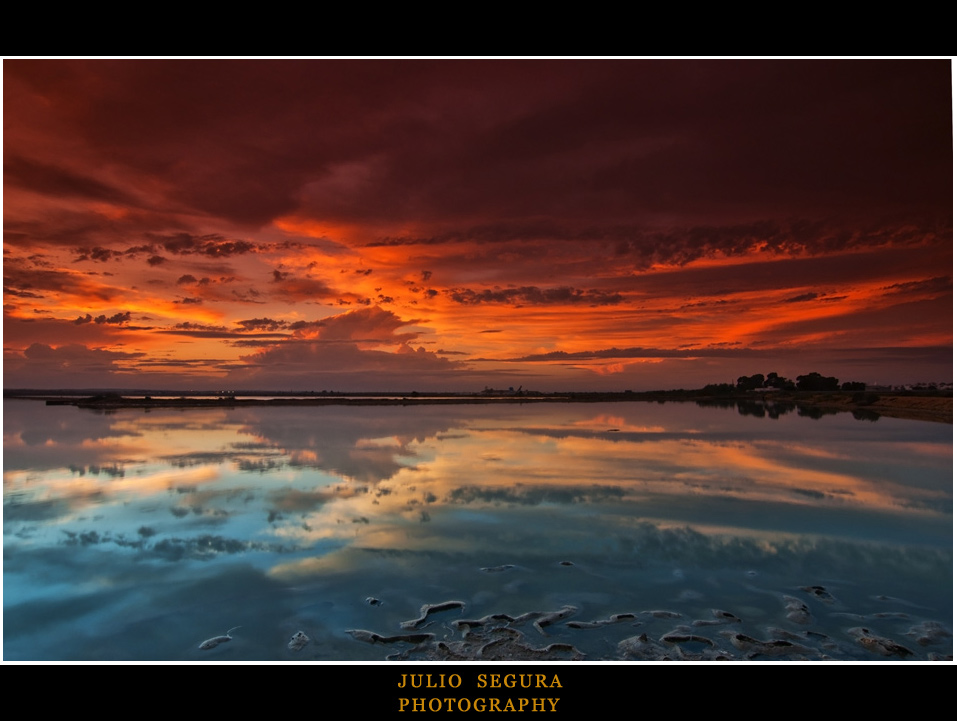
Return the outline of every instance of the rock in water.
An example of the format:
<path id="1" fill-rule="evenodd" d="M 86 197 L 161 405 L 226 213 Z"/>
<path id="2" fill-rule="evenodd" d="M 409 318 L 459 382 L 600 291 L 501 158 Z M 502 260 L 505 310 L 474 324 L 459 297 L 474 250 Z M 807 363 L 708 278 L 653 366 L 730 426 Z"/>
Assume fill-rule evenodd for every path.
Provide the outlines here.
<path id="1" fill-rule="evenodd" d="M 633 620 L 637 617 L 632 613 L 621 613 L 617 614 L 613 614 L 606 619 L 602 619 L 588 622 L 567 622 L 566 624 L 569 628 L 580 629 L 592 629 L 607 625 L 618 623 L 629 620 Z"/>
<path id="2" fill-rule="evenodd" d="M 403 634 L 392 636 L 384 636 L 367 630 L 359 629 L 347 629 L 346 632 L 357 640 L 373 644 L 379 643 L 388 644 L 402 642 L 417 644 L 428 642 L 434 639 L 434 634 L 429 633 L 407 634 Z"/>
<path id="3" fill-rule="evenodd" d="M 430 614 L 458 608 L 463 610 L 467 604 L 461 601 L 448 601 L 437 604 L 425 604 L 421 607 L 419 618 L 400 623 L 400 627 L 404 629 L 415 629 L 425 622 L 427 618 Z"/>
<path id="4" fill-rule="evenodd" d="M 214 648 L 221 644 L 232 640 L 231 632 L 242 627 L 238 626 L 230 629 L 223 635 L 210 638 L 201 643 L 198 648 L 202 650 L 209 650 Z"/>
<path id="5" fill-rule="evenodd" d="M 918 625 L 911 627 L 906 635 L 915 637 L 917 643 L 923 646 L 941 642 L 952 637 L 952 633 L 939 623 L 935 621 L 925 621 Z"/>
<path id="6" fill-rule="evenodd" d="M 548 635 L 543 628 L 558 622 L 577 612 L 578 608 L 572 605 L 566 605 L 561 609 L 554 612 L 546 613 L 533 622 L 533 626 L 543 635 Z"/>
<path id="7" fill-rule="evenodd" d="M 902 657 L 913 656 L 913 652 L 907 648 L 897 643 L 890 639 L 873 634 L 869 629 L 861 627 L 856 627 L 848 630 L 848 633 L 858 641 L 858 643 L 868 650 L 883 656 L 890 656 L 894 655 Z"/>
<path id="8" fill-rule="evenodd" d="M 292 651 L 297 652 L 302 650 L 310 642 L 310 638 L 302 631 L 299 631 L 292 636 L 288 644 L 288 648 Z"/>
<path id="9" fill-rule="evenodd" d="M 795 623 L 802 624 L 809 624 L 811 621 L 811 616 L 809 608 L 801 600 L 785 594 L 784 598 L 786 614 L 788 619 Z"/>
<path id="10" fill-rule="evenodd" d="M 825 587 L 818 585 L 801 587 L 802 590 L 814 596 L 819 600 L 827 604 L 832 604 L 836 601 L 834 597 Z"/>

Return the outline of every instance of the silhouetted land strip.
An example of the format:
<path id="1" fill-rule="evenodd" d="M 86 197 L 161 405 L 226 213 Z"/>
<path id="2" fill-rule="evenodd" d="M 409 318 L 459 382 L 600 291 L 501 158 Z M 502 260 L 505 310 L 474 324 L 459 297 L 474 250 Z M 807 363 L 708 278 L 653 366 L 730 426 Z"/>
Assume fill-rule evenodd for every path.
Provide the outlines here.
<path id="1" fill-rule="evenodd" d="M 189 393 L 161 391 L 118 392 L 5 390 L 4 397 L 43 400 L 49 405 L 68 405 L 104 411 L 127 408 L 194 408 L 272 406 L 327 406 L 331 405 L 378 406 L 557 403 L 632 402 L 695 402 L 701 405 L 736 408 L 740 414 L 774 418 L 792 412 L 812 418 L 849 411 L 860 420 L 874 421 L 882 416 L 947 423 L 952 423 L 952 394 L 948 391 L 828 392 L 710 393 L 705 390 L 680 390 L 612 393 L 594 392 L 543 393 L 531 391 L 512 393 L 332 393 L 250 392 L 243 394 Z"/>

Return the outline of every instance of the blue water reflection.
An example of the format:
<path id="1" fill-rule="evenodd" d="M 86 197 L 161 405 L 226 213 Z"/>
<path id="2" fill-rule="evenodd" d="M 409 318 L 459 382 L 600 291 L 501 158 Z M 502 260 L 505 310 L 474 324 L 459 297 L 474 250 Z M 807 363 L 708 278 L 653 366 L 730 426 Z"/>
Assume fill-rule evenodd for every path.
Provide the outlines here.
<path id="1" fill-rule="evenodd" d="M 390 654 L 414 660 L 493 657 L 490 634 L 469 647 L 461 620 L 504 614 L 489 633 L 511 634 L 525 645 L 592 660 L 713 657 L 838 659 L 937 658 L 952 654 L 952 426 L 891 419 L 859 420 L 846 413 L 814 419 L 794 412 L 644 403 L 122 410 L 108 414 L 12 399 L 4 402 L 4 655 L 5 659 L 109 660 L 381 660 Z M 434 636 L 421 646 L 402 638 L 423 605 L 459 599 L 465 606 L 431 615 L 414 629 Z M 237 626 L 230 641 L 203 651 L 198 644 Z M 568 616 L 540 628 L 532 620 L 571 606 Z M 300 630 L 311 639 L 307 646 L 292 650 L 288 640 Z M 351 629 L 398 641 L 373 643 Z M 898 644 L 890 654 L 873 637 Z"/>

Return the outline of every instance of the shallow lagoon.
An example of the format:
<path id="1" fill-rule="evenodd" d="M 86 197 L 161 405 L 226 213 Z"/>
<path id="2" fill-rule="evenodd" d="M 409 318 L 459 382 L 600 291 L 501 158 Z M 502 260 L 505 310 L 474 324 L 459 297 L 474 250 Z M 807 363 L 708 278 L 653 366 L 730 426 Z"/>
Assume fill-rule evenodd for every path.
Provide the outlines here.
<path id="1" fill-rule="evenodd" d="M 9 660 L 261 660 L 349 661 L 477 659 L 648 660 L 663 658 L 922 660 L 952 655 L 952 426 L 894 419 L 859 420 L 846 413 L 813 419 L 794 410 L 644 403 L 125 410 L 109 413 L 10 399 L 4 403 L 4 659 Z M 424 606 L 450 601 L 463 603 L 415 622 Z M 233 628 L 230 640 L 202 650 L 200 644 Z M 311 640 L 297 651 L 287 645 L 299 630 Z M 460 621 L 486 618 L 469 632 Z"/>

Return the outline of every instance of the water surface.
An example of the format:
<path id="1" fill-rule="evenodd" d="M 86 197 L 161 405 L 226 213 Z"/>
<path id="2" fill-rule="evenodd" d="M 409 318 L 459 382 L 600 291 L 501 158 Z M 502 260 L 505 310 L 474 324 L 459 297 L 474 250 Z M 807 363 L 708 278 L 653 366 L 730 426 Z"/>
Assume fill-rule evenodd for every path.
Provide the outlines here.
<path id="1" fill-rule="evenodd" d="M 858 420 L 846 413 L 816 419 L 790 412 L 645 403 L 124 410 L 108 413 L 10 399 L 4 403 L 4 658 L 8 660 L 322 660 L 490 658 L 507 645 L 541 651 L 553 644 L 550 657 L 616 660 L 699 658 L 919 659 L 952 654 L 952 426 L 892 419 Z M 430 633 L 428 642 L 372 643 L 347 631 L 367 631 L 381 638 Z M 501 615 L 464 638 L 459 620 Z M 463 603 L 413 624 L 424 604 Z M 200 643 L 234 628 L 230 640 L 201 650 Z M 288 641 L 301 630 L 311 641 L 300 650 L 289 649 Z M 533 624 L 557 611 L 565 614 L 550 625 Z"/>

